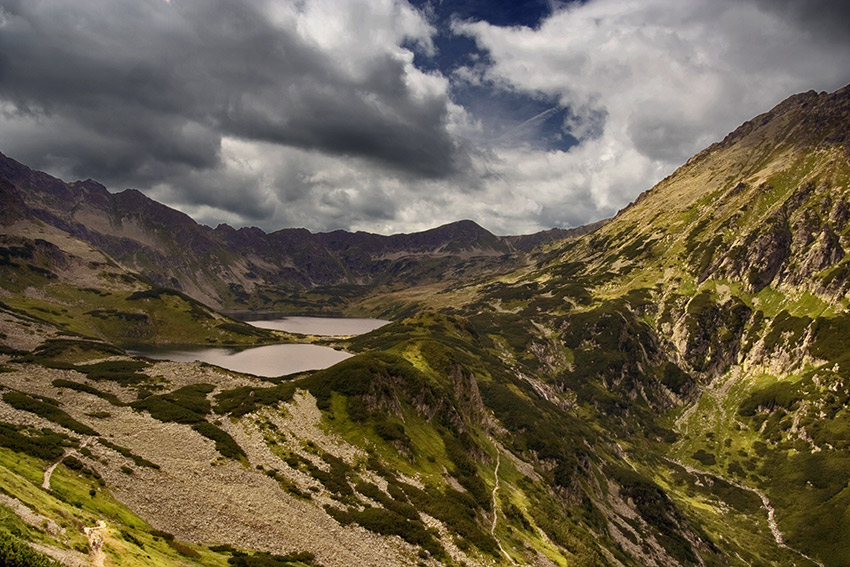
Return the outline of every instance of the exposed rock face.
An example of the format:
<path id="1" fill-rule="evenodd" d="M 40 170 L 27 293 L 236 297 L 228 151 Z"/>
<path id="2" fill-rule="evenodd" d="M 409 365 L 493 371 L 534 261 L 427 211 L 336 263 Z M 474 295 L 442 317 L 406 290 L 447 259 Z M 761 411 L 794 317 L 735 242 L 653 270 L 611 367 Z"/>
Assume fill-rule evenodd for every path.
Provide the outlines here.
<path id="1" fill-rule="evenodd" d="M 753 311 L 736 297 L 723 304 L 714 303 L 707 293 L 699 294 L 689 302 L 684 315 L 679 322 L 677 346 L 684 359 L 693 370 L 705 376 L 712 378 L 724 373 L 730 366 L 738 362 L 738 356 L 742 346 L 742 340 Z"/>

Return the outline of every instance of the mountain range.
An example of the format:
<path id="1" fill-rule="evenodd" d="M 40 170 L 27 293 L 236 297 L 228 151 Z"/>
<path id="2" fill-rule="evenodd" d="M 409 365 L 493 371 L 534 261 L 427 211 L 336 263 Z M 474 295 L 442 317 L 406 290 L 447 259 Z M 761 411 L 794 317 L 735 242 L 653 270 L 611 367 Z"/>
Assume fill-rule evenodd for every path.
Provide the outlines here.
<path id="1" fill-rule="evenodd" d="M 850 412 L 850 225 L 850 86 L 835 92 L 796 94 L 704 150 L 608 221 L 569 232 L 557 230 L 521 237 L 497 237 L 468 220 L 412 235 L 381 236 L 362 233 L 210 228 L 133 190 L 113 194 L 94 181 L 65 183 L 4 157 L 0 161 L 0 344 L 0 528 L 5 549 L 47 564 L 46 553 L 68 565 L 311 565 L 826 566 L 850 565 Z M 318 341 L 355 354 L 328 369 L 272 378 L 241 374 L 199 363 L 161 362 L 130 356 L 123 349 L 136 344 L 257 345 L 284 341 Z M 232 311 L 372 315 L 390 318 L 392 323 L 356 338 L 318 338 L 257 329 L 227 316 Z"/>
<path id="2" fill-rule="evenodd" d="M 314 234 L 304 229 L 284 229 L 268 234 L 255 227 L 235 229 L 223 223 L 214 229 L 194 222 L 189 216 L 161 204 L 132 189 L 112 194 L 103 186 L 91 180 L 68 183 L 30 169 L 0 153 L 0 177 L 3 181 L 3 201 L 13 205 L 6 210 L 6 223 L 19 218 L 34 219 L 53 226 L 100 249 L 131 270 L 140 273 L 158 285 L 176 289 L 217 309 L 289 311 L 316 310 L 319 303 L 315 297 L 305 302 L 300 295 L 320 292 L 337 297 L 362 297 L 376 287 L 399 287 L 459 276 L 481 275 L 492 270 L 506 271 L 519 265 L 526 252 L 541 244 L 582 233 L 591 227 L 568 230 L 555 229 L 525 236 L 498 237 L 471 221 L 461 221 L 419 233 L 387 236 L 342 231 Z M 327 308 L 339 310 L 345 305 L 336 304 Z"/>

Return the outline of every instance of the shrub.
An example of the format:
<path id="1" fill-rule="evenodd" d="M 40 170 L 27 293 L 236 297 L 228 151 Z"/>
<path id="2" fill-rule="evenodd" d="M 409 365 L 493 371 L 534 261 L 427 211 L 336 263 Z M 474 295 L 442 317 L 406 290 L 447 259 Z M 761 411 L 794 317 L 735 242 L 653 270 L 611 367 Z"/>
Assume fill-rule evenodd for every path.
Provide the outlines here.
<path id="1" fill-rule="evenodd" d="M 31 548 L 27 543 L 5 531 L 0 531 L 0 565 L 7 567 L 62 567 L 62 564 Z"/>
<path id="2" fill-rule="evenodd" d="M 158 465 L 133 453 L 130 449 L 115 444 L 103 438 L 99 438 L 98 441 L 103 445 L 117 452 L 123 456 L 132 460 L 138 466 L 156 469 L 160 468 Z"/>
<path id="3" fill-rule="evenodd" d="M 277 555 L 264 552 L 257 552 L 251 555 L 234 550 L 230 552 L 234 555 L 228 559 L 228 564 L 235 567 L 297 567 L 301 565 L 314 566 L 319 567 L 319 563 L 315 563 L 315 555 L 309 552 L 294 552 L 283 555 Z"/>
<path id="4" fill-rule="evenodd" d="M 196 559 L 200 558 L 200 553 L 191 547 L 186 544 L 175 539 L 170 539 L 172 540 L 167 540 L 168 545 L 174 549 L 180 554 L 184 556 Z"/>
<path id="5" fill-rule="evenodd" d="M 65 388 L 90 394 L 101 398 L 107 401 L 114 406 L 121 406 L 125 405 L 113 394 L 104 392 L 86 384 L 63 379 L 56 379 L 51 383 L 56 387 Z"/>
<path id="6" fill-rule="evenodd" d="M 235 417 L 240 417 L 264 407 L 273 406 L 281 402 L 287 402 L 291 400 L 295 391 L 295 384 L 287 383 L 278 386 L 263 388 L 258 388 L 247 386 L 221 392 L 215 396 L 216 403 L 215 412 L 222 414 L 229 414 Z"/>
<path id="7" fill-rule="evenodd" d="M 214 441 L 216 450 L 224 456 L 236 460 L 246 457 L 245 452 L 228 433 L 216 426 L 205 421 L 193 424 L 191 428 L 210 440 Z"/>
<path id="8" fill-rule="evenodd" d="M 0 446 L 38 458 L 50 461 L 55 461 L 63 455 L 65 447 L 71 444 L 70 438 L 66 435 L 54 432 L 48 429 L 26 433 L 22 426 L 0 422 Z"/>
<path id="9" fill-rule="evenodd" d="M 96 436 L 99 434 L 90 427 L 74 419 L 65 412 L 57 407 L 58 402 L 43 397 L 40 399 L 21 392 L 14 391 L 3 394 L 3 400 L 16 409 L 30 412 L 40 416 L 59 425 L 83 435 L 89 435 Z M 51 401 L 43 401 L 46 399 Z"/>
<path id="10" fill-rule="evenodd" d="M 713 454 L 709 453 L 702 449 L 698 449 L 692 456 L 693 459 L 698 461 L 704 465 L 709 466 L 716 464 L 716 459 Z"/>
<path id="11" fill-rule="evenodd" d="M 165 394 L 148 396 L 131 404 L 134 409 L 147 410 L 154 418 L 164 422 L 172 422 L 190 424 L 199 423 L 205 421 L 205 417 L 211 410 L 211 405 L 206 396 L 215 389 L 213 385 L 200 383 L 184 387 Z"/>
<path id="12" fill-rule="evenodd" d="M 140 371 L 150 366 L 149 363 L 141 361 L 106 361 L 98 363 L 73 367 L 74 370 L 87 374 L 88 378 L 96 381 L 100 381 L 104 380 L 116 382 L 123 385 L 129 385 L 136 384 L 149 380 L 148 376 Z"/>
<path id="13" fill-rule="evenodd" d="M 776 407 L 780 407 L 790 411 L 793 404 L 804 397 L 795 384 L 787 382 L 777 382 L 766 387 L 751 393 L 741 404 L 738 411 L 739 415 L 744 416 L 753 416 L 759 408 L 763 408 L 769 411 L 773 411 Z"/>

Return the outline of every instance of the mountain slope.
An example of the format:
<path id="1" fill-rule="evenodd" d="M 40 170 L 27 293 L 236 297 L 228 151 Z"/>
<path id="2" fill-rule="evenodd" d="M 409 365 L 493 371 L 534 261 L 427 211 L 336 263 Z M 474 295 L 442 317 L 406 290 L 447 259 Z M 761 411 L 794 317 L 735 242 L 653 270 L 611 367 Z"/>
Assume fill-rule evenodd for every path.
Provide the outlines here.
<path id="1" fill-rule="evenodd" d="M 655 479 L 690 518 L 702 525 L 730 563 L 743 556 L 745 564 L 842 565 L 850 561 L 843 543 L 848 535 L 846 477 L 847 445 L 839 439 L 848 433 L 845 392 L 850 372 L 845 345 L 850 332 L 847 264 L 850 236 L 846 218 L 850 187 L 847 144 L 850 88 L 832 94 L 811 92 L 791 98 L 701 153 L 591 235 L 569 242 L 536 268 L 478 287 L 476 300 L 464 311 L 473 319 L 491 318 L 494 329 L 511 327 L 516 352 L 534 351 L 536 356 L 518 360 L 521 374 L 539 382 L 534 387 L 565 406 L 592 404 L 639 470 Z M 759 504 L 762 494 L 774 508 L 777 525 L 770 530 Z M 725 491 L 699 489 L 710 481 Z M 633 437 L 642 428 L 648 438 Z"/>
<path id="2" fill-rule="evenodd" d="M 521 263 L 520 251 L 528 249 L 530 244 L 554 240 L 567 232 L 549 232 L 520 237 L 497 237 L 470 221 L 462 221 L 420 233 L 388 236 L 340 231 L 315 235 L 303 229 L 286 229 L 268 234 L 256 228 L 234 229 L 224 224 L 214 229 L 199 225 L 186 215 L 154 201 L 132 189 L 113 194 L 92 180 L 68 183 L 34 171 L 0 154 L 0 178 L 7 201 L 16 203 L 4 212 L 7 224 L 22 216 L 34 217 L 87 242 L 161 286 L 173 287 L 213 307 L 237 310 L 259 309 L 283 311 L 343 310 L 351 298 L 365 295 L 377 286 L 409 286 L 512 269 Z"/>

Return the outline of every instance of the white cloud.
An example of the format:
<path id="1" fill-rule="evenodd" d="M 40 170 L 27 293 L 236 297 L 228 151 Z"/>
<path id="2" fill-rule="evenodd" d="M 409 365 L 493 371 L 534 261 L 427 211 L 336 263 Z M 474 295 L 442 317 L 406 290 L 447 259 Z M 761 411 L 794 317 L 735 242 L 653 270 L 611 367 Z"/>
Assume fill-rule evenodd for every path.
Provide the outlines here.
<path id="1" fill-rule="evenodd" d="M 574 4 L 550 16 L 538 29 L 497 27 L 484 22 L 456 22 L 455 32 L 467 34 L 490 53 L 492 64 L 463 70 L 461 76 L 475 75 L 499 87 L 554 98 L 573 112 L 570 122 L 564 126 L 583 142 L 568 152 L 529 153 L 503 151 L 498 169 L 514 186 L 514 192 L 529 196 L 549 213 L 537 221 L 574 222 L 576 216 L 568 213 L 574 199 L 592 203 L 596 210 L 581 209 L 591 219 L 613 213 L 702 148 L 719 139 L 742 122 L 766 110 L 794 92 L 811 89 L 834 90 L 850 79 L 850 69 L 838 62 L 850 60 L 849 43 L 817 42 L 810 31 L 752 3 L 727 0 L 593 0 L 582 4 Z"/>

